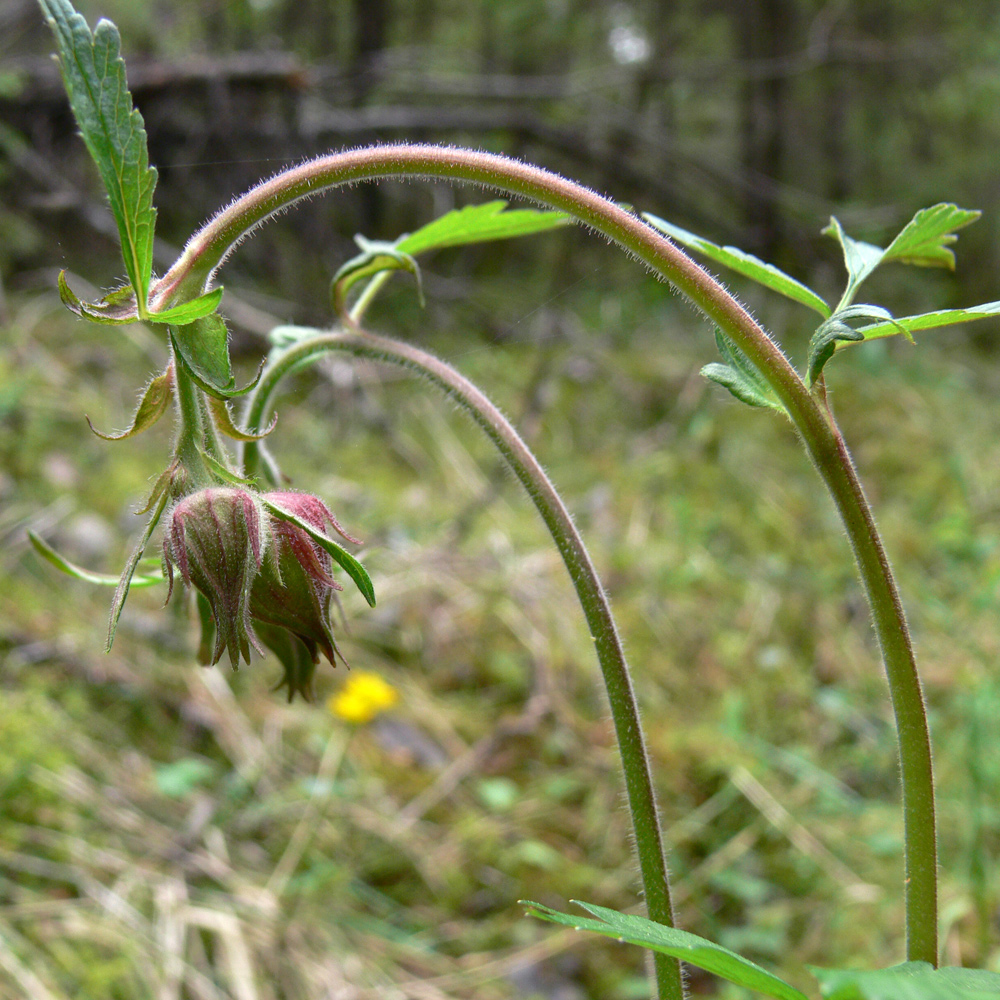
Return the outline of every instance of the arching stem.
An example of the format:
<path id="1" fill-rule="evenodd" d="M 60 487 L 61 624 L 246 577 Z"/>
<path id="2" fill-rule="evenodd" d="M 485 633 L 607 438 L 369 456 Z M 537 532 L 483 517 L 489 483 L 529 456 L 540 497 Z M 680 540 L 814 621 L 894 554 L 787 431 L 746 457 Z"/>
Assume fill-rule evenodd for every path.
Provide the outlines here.
<path id="1" fill-rule="evenodd" d="M 559 550 L 580 600 L 596 651 L 610 703 L 633 823 L 647 908 L 650 918 L 672 927 L 674 923 L 666 863 L 651 774 L 630 674 L 611 608 L 584 543 L 556 489 L 527 445 L 501 412 L 476 386 L 445 362 L 411 345 L 358 330 L 316 335 L 290 348 L 265 372 L 248 407 L 247 426 L 252 432 L 263 422 L 271 394 L 283 376 L 304 361 L 335 350 L 400 366 L 415 371 L 464 407 L 499 450 L 534 503 Z M 681 1000 L 684 996 L 678 961 L 658 953 L 654 958 L 659 997 L 665 1000 Z"/>
<path id="2" fill-rule="evenodd" d="M 570 214 L 620 246 L 681 291 L 744 352 L 781 401 L 834 500 L 848 534 L 869 601 L 891 693 L 900 754 L 904 819 L 907 958 L 937 964 L 937 858 L 932 759 L 924 702 L 906 620 L 891 569 L 851 459 L 835 423 L 765 331 L 725 289 L 667 238 L 606 198 L 550 172 L 501 156 L 456 148 L 406 144 L 362 148 L 318 158 L 267 180 L 220 212 L 193 237 L 176 263 L 151 289 L 151 309 L 161 309 L 201 295 L 228 254 L 254 228 L 297 201 L 338 185 L 379 178 L 420 176 L 470 182 L 526 198 Z"/>

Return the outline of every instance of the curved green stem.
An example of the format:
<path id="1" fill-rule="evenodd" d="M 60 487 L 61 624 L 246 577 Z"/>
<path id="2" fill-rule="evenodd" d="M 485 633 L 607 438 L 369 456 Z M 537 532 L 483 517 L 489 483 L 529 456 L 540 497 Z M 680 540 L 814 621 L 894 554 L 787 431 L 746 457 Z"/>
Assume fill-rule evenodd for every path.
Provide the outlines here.
<path id="1" fill-rule="evenodd" d="M 608 199 L 547 171 L 501 156 L 461 149 L 418 145 L 391 145 L 353 150 L 318 158 L 263 182 L 215 216 L 188 244 L 177 262 L 151 290 L 150 307 L 157 310 L 196 297 L 206 289 L 226 257 L 249 232 L 296 201 L 337 185 L 394 176 L 419 176 L 471 182 L 520 196 L 568 213 L 625 249 L 683 293 L 747 355 L 780 399 L 826 485 L 845 525 L 870 603 L 890 689 L 896 723 L 901 763 L 905 839 L 907 958 L 937 964 L 937 860 L 931 752 L 923 698 L 903 609 L 887 558 L 855 470 L 836 425 L 778 347 L 734 297 L 668 239 Z"/>
<path id="2" fill-rule="evenodd" d="M 273 391 L 282 377 L 304 361 L 334 350 L 406 367 L 430 381 L 464 408 L 498 448 L 533 501 L 560 552 L 577 593 L 591 633 L 609 699 L 627 789 L 647 907 L 651 919 L 672 927 L 674 923 L 667 871 L 653 785 L 638 710 L 625 655 L 609 603 L 583 541 L 559 495 L 530 449 L 494 404 L 468 380 L 445 362 L 411 345 L 362 331 L 318 334 L 289 349 L 265 372 L 248 407 L 247 428 L 254 431 L 262 423 Z M 659 996 L 665 1000 L 680 1000 L 684 995 L 677 961 L 659 953 L 654 956 Z"/>

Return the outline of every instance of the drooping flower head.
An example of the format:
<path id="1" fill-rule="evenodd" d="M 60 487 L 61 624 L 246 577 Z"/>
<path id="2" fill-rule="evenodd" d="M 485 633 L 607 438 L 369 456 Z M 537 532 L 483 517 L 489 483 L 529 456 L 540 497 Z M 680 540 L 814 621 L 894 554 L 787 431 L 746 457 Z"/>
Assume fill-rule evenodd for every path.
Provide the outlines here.
<path id="1" fill-rule="evenodd" d="M 333 665 L 340 654 L 331 626 L 330 609 L 334 592 L 343 589 L 332 577 L 333 559 L 306 528 L 322 536 L 330 525 L 348 541 L 361 544 L 344 531 L 323 501 L 312 495 L 290 491 L 261 494 L 244 488 L 210 487 L 181 498 L 170 511 L 163 544 L 164 564 L 172 593 L 175 565 L 185 583 L 198 589 L 203 639 L 200 660 L 214 664 L 227 649 L 235 669 L 241 657 L 249 662 L 251 646 L 263 654 L 262 644 L 275 653 L 285 670 L 281 685 L 288 688 L 289 700 L 297 693 L 312 699 L 312 679 L 321 652 Z"/>
<path id="2" fill-rule="evenodd" d="M 257 496 L 248 490 L 229 487 L 210 487 L 185 496 L 176 503 L 169 514 L 163 542 L 164 567 L 169 583 L 168 601 L 173 589 L 175 565 L 185 584 L 195 586 L 207 600 L 215 621 L 215 641 L 209 662 L 217 663 L 225 649 L 235 670 L 241 656 L 249 663 L 251 646 L 262 652 L 251 623 L 250 598 L 252 585 L 259 572 L 268 545 L 270 530 L 267 516 Z"/>
<path id="3" fill-rule="evenodd" d="M 252 587 L 250 607 L 252 617 L 256 620 L 288 631 L 303 644 L 314 666 L 321 652 L 334 665 L 338 651 L 329 617 L 333 593 L 343 589 L 332 577 L 332 558 L 300 525 L 270 515 L 271 546 Z M 346 534 L 324 502 L 312 495 L 291 491 L 265 493 L 264 500 L 299 519 L 320 533 L 324 533 L 329 525 L 350 542 L 358 542 Z M 273 632 L 268 628 L 264 641 L 279 655 L 285 667 L 290 696 L 296 689 L 307 695 L 309 678 L 305 678 L 305 685 L 291 682 L 287 655 L 272 642 Z M 295 676 L 302 674 L 301 665 L 296 663 Z"/>

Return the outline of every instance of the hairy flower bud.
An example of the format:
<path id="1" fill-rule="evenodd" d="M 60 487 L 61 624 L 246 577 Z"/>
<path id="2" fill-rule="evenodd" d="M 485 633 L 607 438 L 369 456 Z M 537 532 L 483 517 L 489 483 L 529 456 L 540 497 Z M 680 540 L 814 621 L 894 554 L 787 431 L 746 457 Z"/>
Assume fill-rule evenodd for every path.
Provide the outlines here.
<path id="1" fill-rule="evenodd" d="M 254 619 L 286 630 L 300 639 L 315 665 L 321 651 L 333 665 L 338 652 L 330 620 L 330 606 L 333 592 L 342 588 L 332 577 L 332 558 L 303 529 L 295 524 L 272 517 L 270 523 L 271 546 L 251 590 L 250 611 Z M 330 525 L 349 541 L 356 541 L 345 533 L 324 503 L 315 496 L 291 491 L 265 493 L 264 499 L 298 518 L 321 533 Z M 290 666 L 282 656 L 290 695 L 297 690 L 307 691 L 289 679 Z"/>
<path id="2" fill-rule="evenodd" d="M 251 646 L 262 652 L 251 623 L 250 604 L 251 587 L 260 569 L 269 541 L 268 519 L 256 495 L 247 490 L 227 487 L 213 487 L 200 490 L 180 499 L 170 512 L 163 542 L 164 566 L 172 594 L 175 565 L 184 582 L 197 588 L 208 601 L 215 621 L 215 643 L 210 662 L 218 662 L 224 650 L 228 651 L 233 667 L 237 668 L 241 655 L 249 663 Z"/>

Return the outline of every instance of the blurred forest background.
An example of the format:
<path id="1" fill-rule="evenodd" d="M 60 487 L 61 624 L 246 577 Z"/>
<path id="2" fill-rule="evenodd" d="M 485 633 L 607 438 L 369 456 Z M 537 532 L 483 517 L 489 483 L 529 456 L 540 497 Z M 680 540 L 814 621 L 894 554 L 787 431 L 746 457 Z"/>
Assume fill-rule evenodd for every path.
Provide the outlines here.
<path id="1" fill-rule="evenodd" d="M 63 267 L 77 290 L 112 288 L 121 273 L 113 222 L 67 108 L 46 27 L 33 0 L 0 0 L 0 998 L 311 1000 L 315 998 L 630 998 L 646 995 L 641 954 L 523 919 L 517 898 L 636 906 L 636 878 L 612 737 L 590 642 L 561 564 L 529 504 L 467 422 L 409 377 L 340 361 L 295 378 L 272 441 L 295 485 L 322 495 L 363 547 L 380 602 L 374 612 L 347 592 L 341 643 L 354 671 L 376 671 L 400 692 L 398 705 L 369 724 L 350 724 L 326 707 L 348 672 L 321 670 L 317 705 L 284 704 L 271 661 L 234 674 L 195 667 L 191 630 L 156 590 L 132 595 L 112 654 L 102 653 L 109 593 L 58 576 L 28 549 L 29 527 L 87 566 L 116 574 L 139 523 L 131 512 L 169 457 L 169 428 L 110 445 L 86 429 L 125 427 L 139 386 L 164 363 L 165 347 L 146 329 L 89 327 L 64 312 L 54 286 Z M 592 3 L 579 0 L 197 0 L 79 0 L 85 17 L 115 20 L 159 175 L 157 269 L 163 272 L 194 227 L 261 176 L 328 149 L 411 138 L 504 151 L 565 173 L 641 210 L 769 259 L 834 300 L 841 288 L 840 250 L 819 232 L 834 213 L 851 235 L 884 244 L 920 207 L 947 200 L 985 213 L 959 240 L 957 273 L 891 270 L 872 278 L 868 298 L 901 314 L 999 299 L 1000 13 L 991 4 L 777 0 Z M 738 949 L 809 990 L 808 964 L 886 965 L 903 959 L 897 769 L 885 686 L 847 547 L 818 480 L 785 424 L 739 406 L 697 374 L 715 355 L 710 329 L 630 261 L 576 230 L 436 255 L 424 262 L 425 309 L 408 278 L 397 278 L 370 314 L 371 326 L 426 344 L 479 382 L 515 419 L 568 499 L 615 602 L 649 728 L 682 926 Z M 922 659 L 938 752 L 946 961 L 1000 969 L 1000 757 L 988 745 L 1000 707 L 998 599 L 1000 584 L 1000 365 L 993 323 L 846 350 L 828 369 L 834 400 L 895 562 Z M 353 234 L 391 239 L 483 193 L 439 184 L 389 183 L 340 191 L 296 209 L 243 246 L 221 275 L 236 356 L 249 377 L 276 323 L 329 324 L 328 278 L 356 249 Z M 811 331 L 800 309 L 733 283 L 800 363 Z M 695 994 L 736 998 L 716 981 L 693 975 Z"/>

